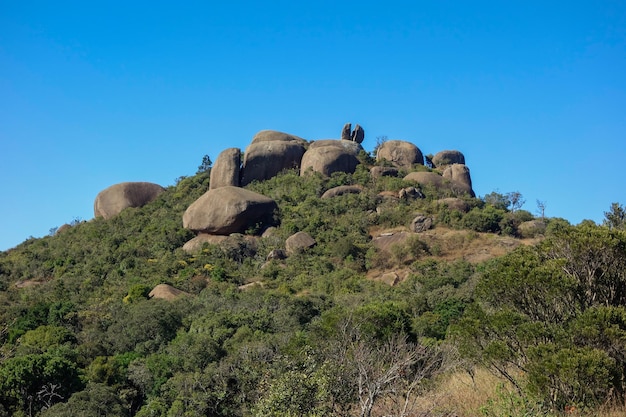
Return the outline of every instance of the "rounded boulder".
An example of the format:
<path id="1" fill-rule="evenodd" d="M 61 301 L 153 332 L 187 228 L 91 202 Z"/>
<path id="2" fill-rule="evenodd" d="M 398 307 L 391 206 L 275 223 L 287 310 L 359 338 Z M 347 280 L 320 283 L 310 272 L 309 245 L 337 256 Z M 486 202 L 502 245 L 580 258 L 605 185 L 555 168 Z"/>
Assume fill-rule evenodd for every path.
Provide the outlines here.
<path id="1" fill-rule="evenodd" d="M 465 157 L 460 151 L 456 150 L 444 150 L 439 152 L 432 158 L 432 162 L 435 167 L 440 167 L 448 165 L 457 164 L 465 164 Z"/>
<path id="2" fill-rule="evenodd" d="M 250 144 L 245 152 L 240 183 L 244 186 L 254 181 L 262 181 L 267 180 L 275 176 L 283 170 L 290 169 L 299 169 L 305 150 L 305 146 L 303 142 L 297 141 L 262 141 Z"/>
<path id="3" fill-rule="evenodd" d="M 306 175 L 308 170 L 320 173 L 325 176 L 329 176 L 335 172 L 339 172 L 354 173 L 359 162 L 357 156 L 362 149 L 361 145 L 355 142 L 340 140 L 321 140 L 312 143 L 302 157 L 301 168 L 301 175 Z"/>
<path id="4" fill-rule="evenodd" d="M 420 149 L 412 143 L 406 141 L 396 140 L 389 140 L 380 145 L 377 151 L 376 159 L 377 161 L 386 160 L 390 162 L 398 168 L 406 170 L 411 170 L 414 164 L 418 164 L 423 165 L 423 155 Z"/>
<path id="5" fill-rule="evenodd" d="M 252 227 L 273 225 L 275 213 L 278 209 L 277 203 L 272 199 L 252 191 L 237 187 L 227 186 L 210 190 L 189 206 L 183 216 L 183 227 L 197 232 L 220 235 L 228 235 L 232 233 L 242 233 Z"/>
<path id="6" fill-rule="evenodd" d="M 106 219 L 110 218 L 118 214 L 127 207 L 141 207 L 157 198 L 157 197 L 166 190 L 161 186 L 157 184 L 146 182 L 124 182 L 109 187 L 99 193 L 96 198 L 94 204 L 94 217 L 100 216 Z"/>

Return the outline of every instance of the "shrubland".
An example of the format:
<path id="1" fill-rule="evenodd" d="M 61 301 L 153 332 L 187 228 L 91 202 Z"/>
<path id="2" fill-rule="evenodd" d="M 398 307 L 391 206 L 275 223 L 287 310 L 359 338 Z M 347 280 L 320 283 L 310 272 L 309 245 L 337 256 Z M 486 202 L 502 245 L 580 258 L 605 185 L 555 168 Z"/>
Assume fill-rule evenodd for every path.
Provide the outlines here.
<path id="1" fill-rule="evenodd" d="M 127 209 L 114 218 L 79 222 L 61 233 L 28 241 L 0 255 L 0 414 L 22 416 L 280 416 L 557 415 L 567 412 L 596 413 L 608 404 L 623 405 L 626 373 L 626 242 L 621 205 L 614 205 L 604 226 L 586 222 L 575 227 L 560 219 L 542 219 L 546 230 L 522 242 L 519 226 L 534 217 L 520 208 L 520 193 L 492 194 L 483 199 L 463 197 L 470 210 L 466 213 L 450 209 L 438 200 L 451 194 L 422 186 L 423 199 L 382 199 L 378 193 L 416 185 L 391 177 L 371 178 L 364 164 L 353 174 L 337 173 L 328 179 L 316 174 L 302 177 L 292 170 L 246 187 L 277 200 L 281 222 L 269 238 L 249 238 L 261 231 L 253 228 L 221 245 L 207 245 L 192 255 L 181 248 L 194 234 L 182 227 L 182 214 L 188 206 L 208 189 L 210 168 L 178 181 L 145 207 Z M 387 251 L 376 248 L 371 236 L 382 231 L 405 231 L 417 212 L 433 217 L 436 226 L 430 235 L 416 233 Z M 270 250 L 284 248 L 285 238 L 302 230 L 316 239 L 317 246 L 282 260 L 265 260 Z M 507 254 L 475 262 L 468 252 L 476 241 L 501 247 L 503 237 L 519 243 L 506 248 Z M 163 282 L 189 293 L 172 301 L 148 298 L 149 290 Z M 320 194 L 336 185 L 363 185 L 365 192 L 320 200 Z M 473 405 L 444 393 L 458 381 L 467 381 L 466 390 L 481 399 Z M 374 272 L 402 271 L 403 280 L 392 286 L 367 277 Z M 482 381 L 490 381 L 489 394 L 477 394 Z"/>

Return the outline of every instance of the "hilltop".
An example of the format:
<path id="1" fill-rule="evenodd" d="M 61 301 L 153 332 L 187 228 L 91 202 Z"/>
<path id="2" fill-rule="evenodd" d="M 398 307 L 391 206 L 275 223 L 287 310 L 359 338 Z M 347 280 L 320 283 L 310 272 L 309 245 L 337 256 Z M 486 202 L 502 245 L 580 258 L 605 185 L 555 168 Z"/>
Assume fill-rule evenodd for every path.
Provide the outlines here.
<path id="1" fill-rule="evenodd" d="M 581 326 L 580 317 L 601 305 L 620 306 L 626 296 L 623 272 L 626 238 L 621 230 L 588 224 L 575 227 L 560 219 L 538 218 L 522 209 L 523 197 L 515 192 L 475 197 L 463 153 L 447 150 L 427 155 L 408 141 L 381 141 L 371 154 L 362 149 L 363 128 L 345 125 L 341 139 L 310 142 L 290 134 L 262 130 L 243 153 L 231 147 L 218 155 L 214 166 L 207 155 L 197 173 L 167 187 L 146 183 L 121 183 L 101 191 L 94 204 L 95 219 L 61 227 L 52 236 L 29 240 L 0 255 L 0 415 L 100 415 L 205 415 L 418 415 L 424 394 L 456 373 L 492 367 L 523 393 L 528 385 L 531 406 L 549 413 L 574 403 L 593 406 L 614 395 L 616 385 L 596 387 L 597 379 L 618 360 L 611 354 L 621 339 L 615 338 L 611 349 L 586 341 L 566 342 L 568 334 L 551 335 L 552 329 Z M 566 375 L 554 375 L 556 382 L 532 380 L 549 358 L 577 345 L 569 354 L 591 361 L 586 348 L 595 346 L 593 368 L 586 367 L 592 392 L 561 387 Z M 601 270 L 617 283 L 608 299 L 605 280 L 581 289 L 563 266 L 581 259 L 585 250 L 604 254 Z M 429 415 L 461 414 L 454 403 L 429 406 Z M 525 346 L 538 344 L 540 338 L 551 354 L 528 354 Z M 561 388 L 542 409 L 542 389 Z M 578 242 L 585 237 L 588 243 L 563 251 L 563 242 Z M 626 318 L 612 321 L 624 333 Z M 502 307 L 509 313 L 494 321 Z"/>

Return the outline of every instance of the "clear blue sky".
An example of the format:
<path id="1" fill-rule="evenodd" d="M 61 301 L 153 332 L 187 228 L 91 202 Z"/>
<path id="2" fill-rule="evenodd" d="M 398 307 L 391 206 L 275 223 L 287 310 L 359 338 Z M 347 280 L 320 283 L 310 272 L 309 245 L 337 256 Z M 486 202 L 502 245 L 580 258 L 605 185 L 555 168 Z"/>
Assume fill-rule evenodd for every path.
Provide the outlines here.
<path id="1" fill-rule="evenodd" d="M 104 188 L 122 181 L 149 181 L 168 186 L 179 176 L 194 174 L 205 153 L 214 158 L 227 147 L 246 148 L 255 132 L 264 129 L 282 130 L 308 139 L 337 138 L 345 122 L 359 123 L 366 129 L 365 149 L 371 152 L 379 135 L 413 142 L 426 154 L 454 148 L 464 152 L 477 194 L 518 191 L 528 200 L 524 208 L 535 213 L 537 199 L 545 201 L 547 216 L 565 218 L 575 224 L 586 218 L 599 222 L 612 202 L 626 202 L 626 1 L 264 1 L 193 2 L 103 1 L 60 1 L 0 1 L 0 251 L 14 246 L 31 236 L 39 237 L 74 218 L 92 219 L 94 197 Z"/>

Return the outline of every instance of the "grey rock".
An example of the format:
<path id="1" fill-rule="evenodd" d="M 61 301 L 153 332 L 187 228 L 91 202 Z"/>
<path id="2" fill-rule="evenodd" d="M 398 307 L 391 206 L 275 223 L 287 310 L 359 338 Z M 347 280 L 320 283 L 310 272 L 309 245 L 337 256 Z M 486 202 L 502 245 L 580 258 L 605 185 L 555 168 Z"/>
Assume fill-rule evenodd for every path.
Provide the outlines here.
<path id="1" fill-rule="evenodd" d="M 266 261 L 275 260 L 283 260 L 287 258 L 287 256 L 286 252 L 282 249 L 275 249 L 271 251 L 270 251 L 266 258 Z"/>
<path id="2" fill-rule="evenodd" d="M 342 129 L 341 136 L 341 140 L 345 140 L 350 141 L 351 139 L 351 123 L 346 123 Z"/>
<path id="3" fill-rule="evenodd" d="M 407 141 L 395 140 L 389 140 L 380 145 L 377 151 L 376 159 L 377 161 L 386 160 L 390 162 L 395 166 L 399 168 L 407 171 L 411 170 L 414 164 L 418 164 L 423 165 L 423 155 L 420 149 L 415 145 Z"/>
<path id="4" fill-rule="evenodd" d="M 316 245 L 316 241 L 306 232 L 298 232 L 288 238 L 285 243 L 287 255 L 292 255 L 310 248 Z"/>
<path id="5" fill-rule="evenodd" d="M 335 172 L 340 172 L 353 173 L 359 163 L 357 156 L 362 148 L 360 144 L 354 142 L 337 140 L 325 140 L 321 141 L 316 141 L 312 143 L 304 154 L 301 163 L 301 175 L 306 175 L 308 170 L 320 173 L 325 176 L 329 176 Z"/>
<path id="6" fill-rule="evenodd" d="M 262 181 L 267 180 L 275 176 L 282 171 L 288 169 L 299 169 L 302 158 L 305 152 L 305 147 L 303 143 L 296 141 L 265 141 L 261 142 L 253 143 L 245 150 L 241 179 L 241 185 L 244 186 L 254 181 Z"/>
<path id="7" fill-rule="evenodd" d="M 209 189 L 213 189 L 225 186 L 240 186 L 240 180 L 241 152 L 239 148 L 228 148 L 219 154 L 211 170 L 210 177 L 210 182 Z"/>
<path id="8" fill-rule="evenodd" d="M 407 200 L 412 199 L 420 199 L 425 198 L 425 195 L 418 189 L 414 187 L 408 187 L 401 189 L 398 193 L 398 198 Z"/>
<path id="9" fill-rule="evenodd" d="M 442 167 L 447 165 L 456 164 L 465 164 L 465 158 L 463 154 L 459 151 L 455 150 L 445 150 L 437 153 L 432 159 L 432 163 L 434 167 Z"/>
<path id="10" fill-rule="evenodd" d="M 274 220 L 274 214 L 279 209 L 275 201 L 258 193 L 238 187 L 227 186 L 210 190 L 189 206 L 183 216 L 183 226 L 193 231 L 218 235 L 228 235 L 232 233 L 244 233 L 248 228 L 260 225 L 271 225 Z"/>
<path id="11" fill-rule="evenodd" d="M 300 137 L 286 133 L 272 130 L 263 130 L 256 133 L 251 142 L 251 143 L 268 142 L 282 141 L 287 142 L 299 142 L 306 145 L 307 141 Z"/>
<path id="12" fill-rule="evenodd" d="M 109 187 L 98 194 L 94 203 L 94 217 L 100 216 L 106 219 L 110 218 L 118 214 L 127 207 L 141 207 L 157 198 L 165 189 L 157 184 L 146 182 L 124 182 Z"/>
<path id="13" fill-rule="evenodd" d="M 455 192 L 460 193 L 467 193 L 472 197 L 476 196 L 472 188 L 472 183 L 469 168 L 462 164 L 453 164 L 446 167 L 443 173 L 443 178 L 448 179 L 452 182 L 452 186 Z"/>
<path id="14" fill-rule="evenodd" d="M 392 177 L 397 177 L 399 172 L 398 168 L 394 167 L 375 166 L 370 169 L 370 175 L 374 178 L 378 178 L 387 176 Z"/>
<path id="15" fill-rule="evenodd" d="M 410 230 L 415 233 L 420 233 L 428 230 L 432 228 L 433 224 L 433 220 L 430 216 L 418 215 L 412 221 L 410 225 Z"/>
<path id="16" fill-rule="evenodd" d="M 359 143 L 359 144 L 363 142 L 364 138 L 364 129 L 358 124 L 357 124 L 351 135 L 351 138 L 353 142 Z"/>

